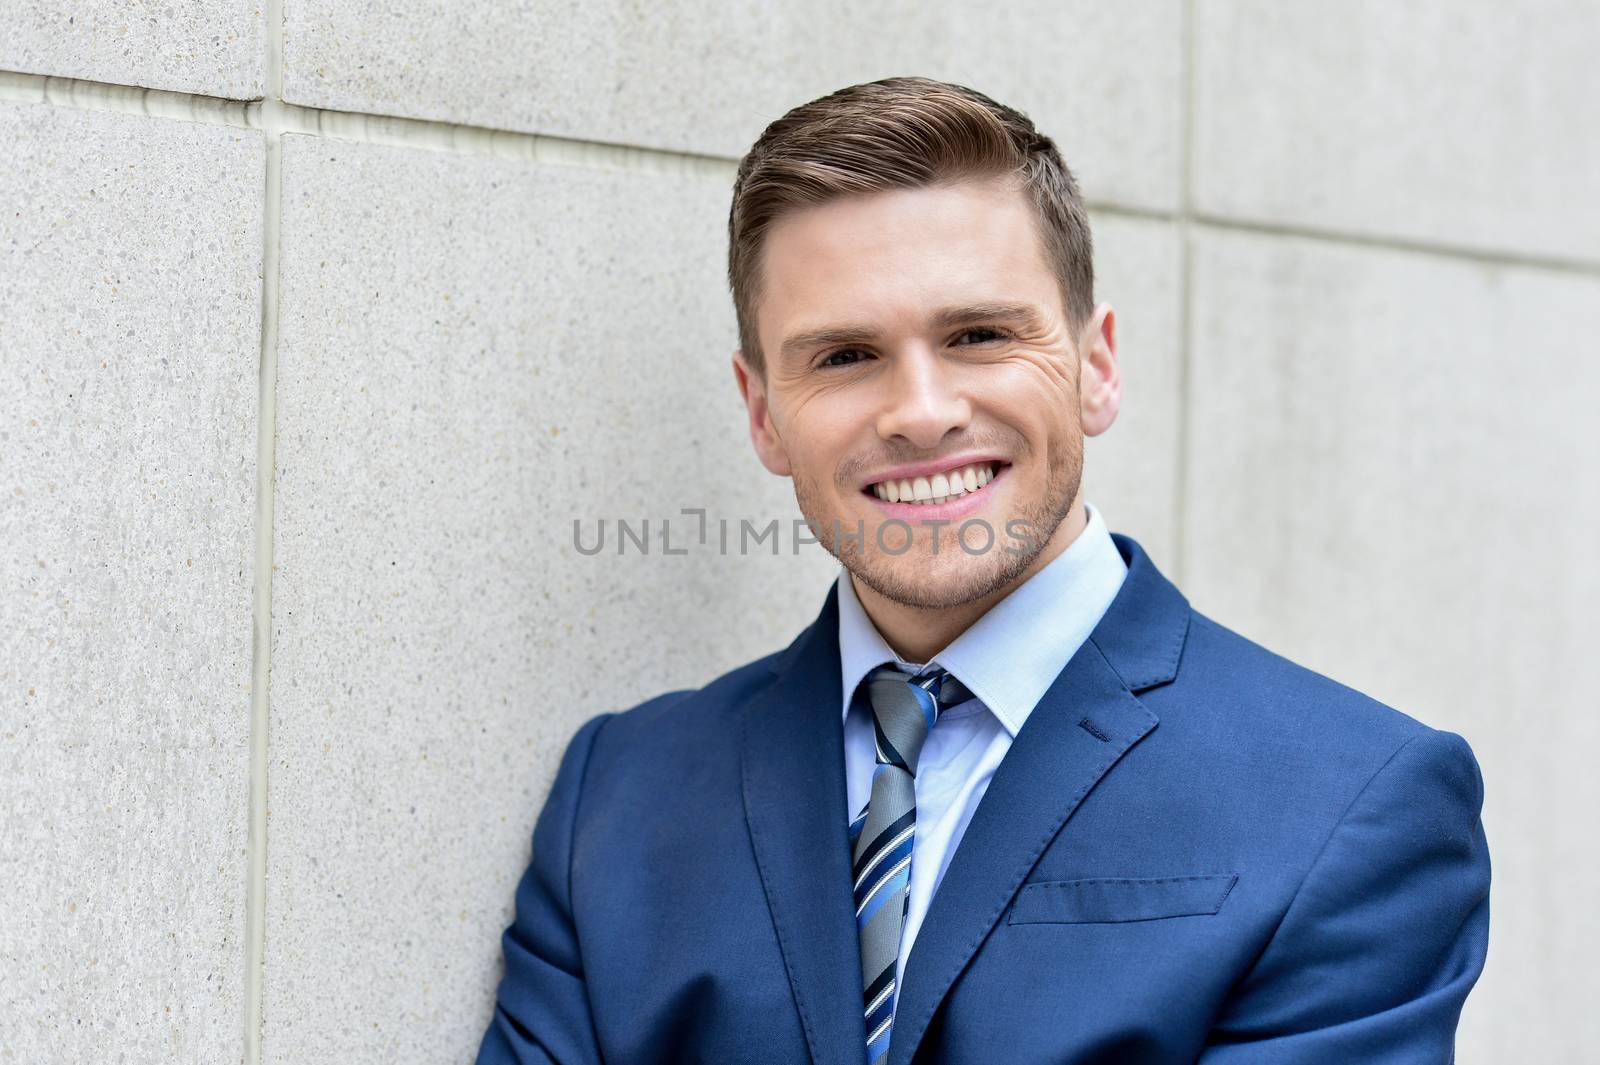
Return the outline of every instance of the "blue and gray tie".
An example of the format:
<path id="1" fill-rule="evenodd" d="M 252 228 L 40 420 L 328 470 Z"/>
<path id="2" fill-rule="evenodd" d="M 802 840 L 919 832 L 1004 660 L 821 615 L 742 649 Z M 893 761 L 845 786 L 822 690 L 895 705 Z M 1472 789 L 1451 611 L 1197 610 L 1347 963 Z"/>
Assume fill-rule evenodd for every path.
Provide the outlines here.
<path id="1" fill-rule="evenodd" d="M 915 830 L 914 775 L 919 755 L 940 711 L 972 697 L 955 677 L 942 668 L 913 678 L 888 663 L 871 671 L 864 681 L 873 714 L 877 757 L 868 805 L 850 825 L 854 888 L 864 991 L 868 1065 L 883 1061 L 888 1049 L 897 994 L 896 970 L 901 934 L 906 913 Z"/>

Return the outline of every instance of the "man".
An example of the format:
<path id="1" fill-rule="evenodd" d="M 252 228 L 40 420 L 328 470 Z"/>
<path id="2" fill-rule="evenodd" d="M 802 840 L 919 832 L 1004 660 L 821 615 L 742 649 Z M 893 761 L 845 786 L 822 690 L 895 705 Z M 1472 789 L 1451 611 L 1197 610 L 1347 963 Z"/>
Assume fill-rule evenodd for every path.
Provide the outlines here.
<path id="1" fill-rule="evenodd" d="M 1193 610 L 1133 539 L 1112 533 L 1080 492 L 1083 437 L 1108 430 L 1122 402 L 1113 308 L 1093 300 L 1090 232 L 1076 186 L 1054 145 L 1022 115 L 964 87 L 906 77 L 850 87 L 796 109 L 770 126 L 739 166 L 730 221 L 730 273 L 741 341 L 733 361 L 758 455 L 771 472 L 792 478 L 801 512 L 843 567 L 814 622 L 787 648 L 695 688 L 587 721 L 572 738 L 534 832 L 532 861 L 519 886 L 484 1063 L 1168 1063 L 1450 1063 L 1459 1012 L 1486 959 L 1490 865 L 1480 817 L 1483 783 L 1469 744 L 1264 650 Z"/>

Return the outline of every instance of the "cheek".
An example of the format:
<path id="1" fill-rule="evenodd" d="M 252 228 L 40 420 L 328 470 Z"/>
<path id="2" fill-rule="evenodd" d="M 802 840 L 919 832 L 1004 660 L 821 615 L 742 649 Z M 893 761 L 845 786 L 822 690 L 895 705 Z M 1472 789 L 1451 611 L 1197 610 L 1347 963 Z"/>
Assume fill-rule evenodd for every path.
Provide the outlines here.
<path id="1" fill-rule="evenodd" d="M 787 397 L 784 407 L 785 420 L 794 435 L 804 439 L 809 447 L 837 432 L 840 426 L 849 420 L 849 398 L 836 389 L 809 388 Z"/>
<path id="2" fill-rule="evenodd" d="M 1036 448 L 1055 440 L 1078 425 L 1078 399 L 1074 380 L 1061 375 L 1058 364 L 1040 361 L 1008 366 L 1002 371 L 999 366 L 985 381 L 981 394 L 984 409 L 996 420 Z"/>
<path id="3" fill-rule="evenodd" d="M 1045 402 L 1069 399 L 1076 403 L 1077 389 L 1077 366 L 1075 357 L 1051 352 L 1030 352 L 1021 366 L 1035 393 Z"/>
<path id="4" fill-rule="evenodd" d="M 813 426 L 800 423 L 790 425 L 785 441 L 785 452 L 789 461 L 791 475 L 804 483 L 814 492 L 830 491 L 836 481 L 835 472 L 839 466 L 842 455 L 833 450 L 830 442 L 835 438 Z"/>
<path id="5" fill-rule="evenodd" d="M 814 393 L 800 400 L 786 411 L 785 432 L 790 454 L 809 468 L 814 478 L 831 482 L 833 469 L 850 454 L 851 444 L 869 434 L 873 423 L 870 404 L 858 403 L 842 391 L 832 390 Z"/>

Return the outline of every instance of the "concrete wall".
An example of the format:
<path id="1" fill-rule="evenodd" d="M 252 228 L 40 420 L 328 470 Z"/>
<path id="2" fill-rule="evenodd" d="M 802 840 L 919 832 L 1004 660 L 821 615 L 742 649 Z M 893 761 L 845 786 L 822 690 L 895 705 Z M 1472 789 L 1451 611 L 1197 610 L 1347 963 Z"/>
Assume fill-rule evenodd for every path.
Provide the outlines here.
<path id="1" fill-rule="evenodd" d="M 727 361 L 735 336 L 723 275 L 727 192 L 738 153 L 787 107 L 847 83 L 911 71 L 967 82 L 1026 111 L 1061 143 L 1094 205 L 1101 296 L 1118 307 L 1128 406 L 1112 434 L 1089 445 L 1089 495 L 1215 618 L 1471 742 L 1484 768 L 1495 879 L 1489 968 L 1462 1017 L 1460 1062 L 1574 1062 L 1599 1042 L 1594 908 L 1597 717 L 1580 640 L 1600 590 L 1597 389 L 1600 324 L 1600 142 L 1595 131 L 1600 9 L 1590 0 L 1304 6 L 1256 0 L 788 5 L 444 4 L 402 9 L 334 0 L 144 7 L 23 1 L 0 15 L 0 900 L 0 1060 L 289 1063 L 469 1061 L 488 1018 L 512 891 L 561 748 L 580 721 L 779 648 L 814 614 L 835 565 L 816 547 L 742 556 L 699 547 L 663 558 L 660 521 L 792 519 L 793 494 L 751 455 Z M 587 557 L 573 549 L 572 519 L 655 518 L 655 551 Z"/>

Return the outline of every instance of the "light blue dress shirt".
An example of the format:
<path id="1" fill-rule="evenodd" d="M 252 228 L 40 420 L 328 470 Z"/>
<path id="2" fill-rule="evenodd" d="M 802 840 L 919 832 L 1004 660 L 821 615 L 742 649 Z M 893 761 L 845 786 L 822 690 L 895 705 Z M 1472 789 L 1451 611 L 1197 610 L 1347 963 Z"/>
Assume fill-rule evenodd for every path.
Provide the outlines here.
<path id="1" fill-rule="evenodd" d="M 993 607 L 931 660 L 956 676 L 975 697 L 941 712 L 920 753 L 915 778 L 916 820 L 907 913 L 897 962 L 896 987 L 903 986 L 904 966 L 933 895 L 964 832 L 995 771 L 1032 709 L 1094 628 L 1120 588 L 1127 569 L 1097 508 L 1086 503 L 1087 525 L 1064 551 Z M 847 795 L 852 819 L 868 803 L 876 757 L 869 711 L 850 712 L 854 690 L 872 669 L 888 661 L 913 674 L 927 665 L 906 662 L 890 648 L 863 609 L 847 571 L 842 566 L 837 581 Z"/>

